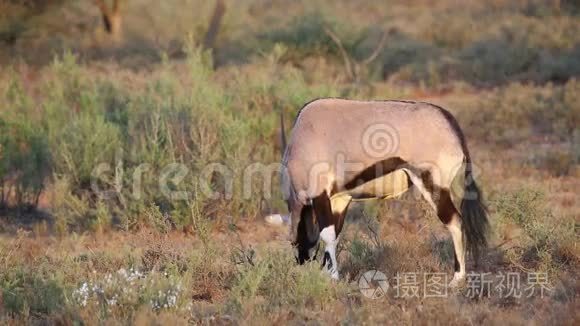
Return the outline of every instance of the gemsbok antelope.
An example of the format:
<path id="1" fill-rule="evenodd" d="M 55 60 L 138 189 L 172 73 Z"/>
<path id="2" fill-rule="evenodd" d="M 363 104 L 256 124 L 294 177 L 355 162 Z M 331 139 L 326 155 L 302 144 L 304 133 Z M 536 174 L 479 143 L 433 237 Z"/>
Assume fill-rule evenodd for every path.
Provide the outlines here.
<path id="1" fill-rule="evenodd" d="M 301 264 L 312 258 L 320 238 L 325 246 L 321 264 L 334 279 L 338 278 L 336 247 L 350 201 L 378 198 L 390 198 L 400 195 L 414 185 L 435 211 L 450 232 L 454 246 L 455 272 L 450 285 L 455 286 L 466 278 L 466 253 L 470 252 L 476 259 L 481 250 L 487 245 L 486 234 L 488 222 L 480 191 L 473 179 L 472 164 L 464 136 L 455 118 L 445 109 L 425 102 L 403 101 L 362 101 L 330 98 L 313 100 L 300 109 L 287 144 L 284 134 L 283 118 L 281 119 L 282 139 L 284 147 L 282 181 L 285 198 L 289 210 L 292 240 L 297 252 L 297 261 Z"/>

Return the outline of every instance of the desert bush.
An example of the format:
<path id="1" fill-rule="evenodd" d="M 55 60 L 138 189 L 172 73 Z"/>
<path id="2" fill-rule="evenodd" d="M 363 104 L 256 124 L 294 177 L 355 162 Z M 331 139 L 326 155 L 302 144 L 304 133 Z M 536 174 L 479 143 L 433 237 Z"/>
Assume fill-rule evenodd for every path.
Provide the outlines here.
<path id="1" fill-rule="evenodd" d="M 577 46 L 580 41 L 577 35 L 569 32 L 577 28 L 577 23 L 570 17 L 564 17 L 560 19 L 548 18 L 532 18 L 515 15 L 501 18 L 501 23 L 483 33 L 478 32 L 477 37 L 454 55 L 456 62 L 447 67 L 455 76 L 476 84 L 496 84 L 508 81 L 528 80 L 539 82 L 554 81 L 558 82 L 565 81 L 578 75 L 580 67 L 575 54 Z M 486 30 L 481 25 L 477 30 Z"/>
<path id="2" fill-rule="evenodd" d="M 302 16 L 294 18 L 287 26 L 269 31 L 260 36 L 265 42 L 269 42 L 273 45 L 277 43 L 282 44 L 289 48 L 285 56 L 285 60 L 297 61 L 311 55 L 334 56 L 340 56 L 339 50 L 325 30 L 328 28 L 334 31 L 335 29 L 340 28 L 339 34 L 344 47 L 348 50 L 352 50 L 357 42 L 357 38 L 359 37 L 353 29 L 338 23 L 330 17 L 319 12 L 311 12 Z"/>
<path id="3" fill-rule="evenodd" d="M 520 78 L 532 67 L 536 65 L 539 58 L 539 54 L 537 50 L 528 46 L 524 43 L 519 43 L 516 41 L 492 40 L 483 40 L 475 42 L 468 46 L 459 54 L 460 70 L 456 75 L 473 82 L 495 84 Z"/>
<path id="4" fill-rule="evenodd" d="M 207 301 L 214 302 L 218 300 L 222 300 L 225 296 L 225 292 L 229 289 L 235 278 L 235 266 L 229 260 L 211 259 L 206 259 L 209 257 L 227 257 L 227 250 L 211 243 L 198 250 L 192 251 L 188 259 L 187 271 L 184 276 L 191 284 L 192 298 L 196 301 Z"/>
<path id="5" fill-rule="evenodd" d="M 552 146 L 548 149 L 539 149 L 535 152 L 529 154 L 526 162 L 532 166 L 547 171 L 556 176 L 562 176 L 573 175 L 577 167 L 580 163 L 580 130 L 576 129 L 573 133 L 569 142 L 561 144 L 558 146 Z"/>
<path id="6" fill-rule="evenodd" d="M 83 190 L 89 188 L 93 172 L 98 165 L 103 163 L 111 165 L 115 160 L 115 156 L 119 151 L 121 147 L 120 134 L 116 126 L 105 121 L 104 117 L 100 116 L 94 116 L 87 114 L 82 114 L 81 116 L 72 121 L 65 127 L 55 137 L 52 150 L 55 154 L 55 173 L 69 175 L 74 183 Z"/>
<path id="7" fill-rule="evenodd" d="M 436 86 L 432 80 L 435 76 L 442 85 L 461 80 L 476 85 L 494 85 L 516 81 L 530 81 L 542 83 L 549 81 L 561 82 L 577 76 L 579 67 L 575 54 L 577 46 L 580 40 L 574 30 L 578 29 L 578 21 L 572 13 L 562 11 L 558 13 L 553 3 L 538 1 L 525 4 L 510 4 L 506 2 L 485 5 L 472 3 L 459 6 L 443 6 L 437 10 L 437 14 L 432 14 L 418 10 L 419 22 L 415 28 L 397 24 L 396 32 L 404 37 L 401 42 L 388 42 L 384 52 L 389 53 L 391 47 L 395 48 L 403 47 L 402 52 L 410 50 L 418 44 L 423 45 L 423 51 L 412 53 L 399 66 L 395 57 L 387 56 L 393 63 L 383 60 L 385 67 L 385 76 L 401 76 L 402 80 Z"/>
<path id="8" fill-rule="evenodd" d="M 2 293 L 3 307 L 13 314 L 34 315 L 55 313 L 63 310 L 65 302 L 65 290 L 62 285 L 60 280 L 46 275 L 42 275 L 23 269 L 17 268 L 3 271 L 0 275 L 0 286 Z"/>
<path id="9" fill-rule="evenodd" d="M 357 278 L 364 272 L 370 269 L 379 269 L 383 262 L 389 249 L 380 235 L 380 224 L 378 218 L 380 206 L 378 203 L 371 204 L 366 203 L 365 205 L 352 205 L 348 217 L 357 229 L 353 234 L 348 236 L 344 236 L 339 248 L 339 252 L 346 251 L 345 259 L 341 266 L 341 273 L 350 278 Z"/>
<path id="10" fill-rule="evenodd" d="M 461 111 L 458 116 L 466 132 L 482 139 L 487 139 L 502 144 L 512 144 L 540 137 L 550 137 L 554 140 L 559 141 L 570 139 L 580 119 L 580 107 L 576 99 L 580 93 L 580 83 L 575 80 L 571 80 L 563 86 L 548 85 L 544 87 L 536 87 L 519 84 L 512 84 L 504 88 L 495 90 L 475 102 L 470 110 Z"/>
<path id="11" fill-rule="evenodd" d="M 78 62 L 76 56 L 70 53 L 65 53 L 61 58 L 57 57 L 52 64 L 50 78 L 43 84 L 45 99 L 42 104 L 44 112 L 41 120 L 48 137 L 51 152 L 54 153 L 55 164 L 54 169 L 57 174 L 68 175 L 70 179 L 78 188 L 89 189 L 92 171 L 101 163 L 113 164 L 115 156 L 122 149 L 121 136 L 118 124 L 111 121 L 111 113 L 108 112 L 111 99 L 107 97 L 111 92 L 99 91 L 98 84 L 90 79 Z"/>
<path id="12" fill-rule="evenodd" d="M 207 54 L 192 52 L 189 60 L 193 89 L 188 97 L 171 77 L 151 83 L 152 91 L 150 97 L 129 96 L 114 84 L 99 78 L 93 79 L 87 78 L 86 67 L 79 65 L 75 56 L 69 53 L 55 60 L 39 90 L 44 100 L 38 116 L 23 124 L 35 108 L 28 94 L 15 82 L 7 88 L 6 98 L 14 109 L 3 112 L 1 132 L 2 146 L 2 179 L 6 185 L 2 194 L 5 199 L 13 188 L 19 204 L 36 203 L 47 174 L 51 169 L 58 178 L 66 178 L 69 188 L 60 195 L 67 197 L 52 207 L 62 215 L 58 220 L 67 221 L 56 225 L 86 227 L 97 221 L 111 220 L 111 216 L 117 208 L 125 208 L 127 215 L 137 213 L 151 201 L 159 203 L 158 192 L 150 188 L 159 182 L 150 177 L 144 184 L 148 196 L 134 202 L 128 200 L 130 192 L 123 189 L 123 185 L 131 185 L 133 172 L 143 163 L 152 164 L 158 173 L 169 163 L 183 162 L 194 168 L 193 173 L 198 173 L 201 168 L 212 161 L 234 159 L 224 155 L 233 153 L 232 148 L 243 151 L 246 139 L 234 137 L 221 151 L 216 150 L 217 140 L 225 137 L 226 123 L 235 125 L 235 121 L 219 108 L 225 108 L 222 88 L 205 83 L 212 72 L 211 61 L 207 61 Z M 104 203 L 92 193 L 93 180 L 101 188 L 120 192 Z M 93 173 L 101 164 L 105 164 L 105 173 L 95 181 Z M 85 218 L 87 223 L 78 223 Z M 158 114 L 150 115 L 151 110 Z"/>
<path id="13" fill-rule="evenodd" d="M 576 45 L 575 47 L 569 50 L 563 50 L 557 55 L 541 54 L 540 61 L 537 65 L 538 67 L 542 67 L 535 73 L 536 79 L 540 81 L 551 81 L 560 82 L 568 80 L 570 78 L 577 78 L 580 74 L 580 46 Z"/>
<path id="14" fill-rule="evenodd" d="M 338 285 L 332 287 L 330 278 L 321 270 L 318 263 L 314 262 L 302 267 L 297 266 L 292 256 L 283 251 L 269 251 L 253 264 L 245 264 L 238 267 L 239 271 L 234 280 L 228 306 L 232 311 L 238 313 L 250 309 L 264 312 L 273 311 L 287 305 L 298 307 L 308 304 L 311 308 L 318 307 L 322 309 L 327 302 L 344 290 Z"/>
<path id="15" fill-rule="evenodd" d="M 573 170 L 573 168 L 580 162 L 575 158 L 571 152 L 566 152 L 557 150 L 553 150 L 534 156 L 531 161 L 533 166 L 549 171 L 557 176 L 562 176 L 569 175 Z"/>
<path id="16" fill-rule="evenodd" d="M 21 122 L 9 122 L 5 121 L 0 118 L 0 206 L 6 206 L 12 204 L 21 207 L 27 206 L 34 207 L 38 204 L 39 197 L 44 187 L 45 181 L 50 170 L 51 160 L 51 156 L 42 132 L 37 129 L 31 123 Z"/>
<path id="17" fill-rule="evenodd" d="M 279 198 L 276 183 L 272 183 L 271 189 L 262 189 L 262 176 L 255 175 L 249 193 L 244 184 L 244 170 L 253 163 L 269 164 L 278 161 L 280 153 L 278 124 L 280 111 L 286 116 L 294 115 L 304 103 L 315 97 L 337 94 L 332 85 L 310 85 L 299 70 L 280 62 L 285 48 L 278 46 L 265 56 L 266 66 L 260 61 L 246 71 L 235 71 L 226 83 L 214 70 L 211 53 L 203 50 L 190 41 L 185 62 L 178 64 L 164 62 L 148 80 L 140 81 L 142 88 L 133 88 L 130 84 L 106 78 L 78 61 L 78 57 L 69 52 L 58 58 L 44 72 L 34 91 L 41 100 L 39 105 L 16 83 L 8 88 L 12 93 L 8 98 L 11 104 L 22 109 L 4 113 L 8 122 L 34 115 L 31 111 L 39 110 L 32 121 L 37 127 L 36 132 L 44 136 L 42 148 L 52 157 L 52 165 L 42 164 L 53 174 L 54 185 L 65 185 L 52 206 L 57 230 L 106 229 L 106 223 L 114 223 L 123 229 L 152 224 L 167 230 L 191 224 L 197 219 L 231 221 L 243 216 L 254 216 L 261 212 L 263 199 Z M 167 181 L 168 191 L 183 191 L 187 196 L 181 199 L 171 198 L 160 186 L 163 177 Z M 218 164 L 222 169 L 206 172 Z M 180 172 L 184 175 L 182 180 L 174 179 Z M 276 145 L 266 146 L 271 139 Z M 192 215 L 192 206 L 198 212 Z M 204 188 L 202 181 L 209 184 Z"/>
<path id="18" fill-rule="evenodd" d="M 112 225 L 112 211 L 105 201 L 97 199 L 95 200 L 89 192 L 75 193 L 76 186 L 66 177 L 57 177 L 53 182 L 51 196 L 51 210 L 53 214 L 53 229 L 58 235 L 63 236 L 67 234 L 71 231 L 81 232 L 86 230 L 93 231 L 102 231 L 110 229 Z"/>
<path id="19" fill-rule="evenodd" d="M 39 197 L 49 174 L 53 163 L 51 153 L 47 147 L 46 134 L 30 116 L 34 114 L 34 103 L 26 90 L 21 79 L 17 75 L 14 70 L 10 69 L 7 75 L 5 87 L 1 90 L 5 101 L 4 105 L 8 109 L 0 111 L 0 207 L 10 204 L 20 207 L 35 207 L 38 203 Z"/>
<path id="20" fill-rule="evenodd" d="M 388 37 L 385 42 L 387 45 L 381 52 L 379 60 L 382 65 L 382 77 L 386 79 L 393 78 L 402 81 L 414 81 L 423 79 L 428 77 L 422 74 L 424 68 L 427 63 L 435 61 L 442 55 L 441 50 L 429 43 L 418 40 L 398 30 L 394 30 Z"/>
<path id="21" fill-rule="evenodd" d="M 512 242 L 506 251 L 506 256 L 510 263 L 525 270 L 533 266 L 539 270 L 555 273 L 559 271 L 559 267 L 566 262 L 562 259 L 567 255 L 560 250 L 570 243 L 575 238 L 573 222 L 558 217 L 545 205 L 545 195 L 540 190 L 524 188 L 513 192 L 498 194 L 491 201 L 494 212 L 495 229 L 503 242 Z M 520 228 L 523 232 L 520 236 L 514 239 L 507 237 L 505 232 L 514 227 Z"/>
<path id="22" fill-rule="evenodd" d="M 86 280 L 72 291 L 71 298 L 74 304 L 80 307 L 96 306 L 103 319 L 110 315 L 127 320 L 131 320 L 136 312 L 144 305 L 148 305 L 154 311 L 188 309 L 187 293 L 179 277 L 163 273 L 154 272 L 144 273 L 135 268 L 126 269 L 122 268 L 115 272 Z"/>

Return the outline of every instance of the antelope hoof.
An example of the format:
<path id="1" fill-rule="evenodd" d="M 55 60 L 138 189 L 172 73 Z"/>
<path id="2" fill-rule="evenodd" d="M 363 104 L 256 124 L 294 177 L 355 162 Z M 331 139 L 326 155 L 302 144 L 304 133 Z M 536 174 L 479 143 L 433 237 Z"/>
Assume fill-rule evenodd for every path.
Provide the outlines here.
<path id="1" fill-rule="evenodd" d="M 338 281 L 339 277 L 338 269 L 334 266 L 330 255 L 329 252 L 325 252 L 323 259 L 323 265 L 324 269 L 331 279 Z"/>
<path id="2" fill-rule="evenodd" d="M 465 273 L 461 273 L 457 272 L 455 273 L 453 278 L 449 284 L 449 287 L 454 288 L 456 288 L 461 285 L 465 282 L 466 277 Z"/>
<path id="3" fill-rule="evenodd" d="M 339 280 L 339 275 L 337 271 L 335 270 L 327 270 L 329 269 L 326 270 L 332 280 L 337 281 Z"/>

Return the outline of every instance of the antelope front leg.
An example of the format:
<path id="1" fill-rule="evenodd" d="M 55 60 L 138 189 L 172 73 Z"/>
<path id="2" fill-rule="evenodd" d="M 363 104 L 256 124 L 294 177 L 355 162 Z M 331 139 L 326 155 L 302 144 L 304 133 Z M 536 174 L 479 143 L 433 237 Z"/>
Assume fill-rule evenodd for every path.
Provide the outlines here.
<path id="1" fill-rule="evenodd" d="M 320 239 L 324 242 L 325 248 L 322 264 L 326 271 L 330 274 L 331 278 L 337 280 L 339 276 L 336 252 L 339 234 L 342 228 L 346 211 L 351 200 L 351 196 L 340 196 L 329 198 L 325 191 L 321 195 L 313 199 L 313 204 L 317 219 L 321 229 L 320 235 Z"/>
<path id="2" fill-rule="evenodd" d="M 451 287 L 457 287 L 465 281 L 466 277 L 466 265 L 465 261 L 466 255 L 463 240 L 463 234 L 461 228 L 461 223 L 457 214 L 453 216 L 451 222 L 447 226 L 452 236 L 454 246 L 455 258 L 455 272 L 452 280 L 449 285 Z"/>
<path id="3" fill-rule="evenodd" d="M 338 240 L 335 229 L 334 225 L 325 227 L 321 232 L 320 236 L 325 246 L 325 250 L 322 262 L 323 267 L 330 275 L 332 279 L 337 280 L 339 279 L 338 266 L 336 256 L 336 249 Z"/>

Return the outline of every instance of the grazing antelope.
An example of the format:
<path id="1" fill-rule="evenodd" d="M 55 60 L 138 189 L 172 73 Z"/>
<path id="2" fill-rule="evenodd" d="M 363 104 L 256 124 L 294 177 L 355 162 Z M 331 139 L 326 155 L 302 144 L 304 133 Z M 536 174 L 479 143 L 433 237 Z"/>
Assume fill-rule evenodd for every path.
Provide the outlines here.
<path id="1" fill-rule="evenodd" d="M 314 252 L 320 238 L 324 243 L 324 253 L 322 265 L 334 279 L 338 278 L 336 247 L 350 201 L 377 198 L 385 199 L 400 195 L 414 185 L 436 212 L 451 234 L 454 246 L 455 271 L 451 286 L 456 286 L 466 275 L 466 253 L 470 252 L 477 258 L 479 251 L 486 246 L 486 231 L 488 223 L 480 192 L 473 179 L 471 160 L 462 131 L 453 116 L 442 108 L 428 103 L 407 101 L 360 101 L 329 98 L 315 100 L 306 104 L 297 115 L 288 144 L 285 139 L 283 120 L 281 120 L 282 140 L 285 150 L 282 161 L 283 169 L 282 178 L 283 190 L 290 214 L 291 234 L 293 244 L 297 250 L 297 261 L 301 264 L 315 256 Z"/>

